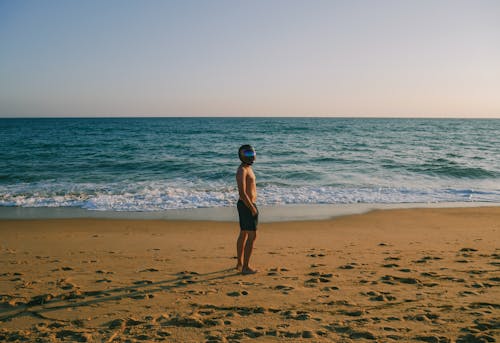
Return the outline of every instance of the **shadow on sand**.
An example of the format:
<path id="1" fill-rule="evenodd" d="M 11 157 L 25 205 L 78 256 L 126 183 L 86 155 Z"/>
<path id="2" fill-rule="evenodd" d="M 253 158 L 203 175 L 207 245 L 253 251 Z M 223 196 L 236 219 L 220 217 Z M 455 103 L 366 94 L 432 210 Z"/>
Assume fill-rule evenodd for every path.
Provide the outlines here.
<path id="1" fill-rule="evenodd" d="M 38 318 L 52 320 L 52 319 L 44 317 L 43 313 L 64 309 L 103 303 L 114 300 L 119 300 L 125 298 L 129 298 L 142 299 L 153 293 L 184 287 L 190 285 L 201 284 L 209 281 L 218 280 L 240 275 L 234 268 L 230 268 L 203 274 L 186 271 L 175 274 L 175 278 L 154 282 L 147 280 L 140 280 L 133 282 L 133 285 L 104 290 L 90 291 L 83 291 L 75 290 L 55 296 L 48 294 L 38 295 L 31 298 L 28 302 L 19 304 L 0 307 L 0 322 L 8 321 L 14 318 L 24 316 L 33 316 Z"/>

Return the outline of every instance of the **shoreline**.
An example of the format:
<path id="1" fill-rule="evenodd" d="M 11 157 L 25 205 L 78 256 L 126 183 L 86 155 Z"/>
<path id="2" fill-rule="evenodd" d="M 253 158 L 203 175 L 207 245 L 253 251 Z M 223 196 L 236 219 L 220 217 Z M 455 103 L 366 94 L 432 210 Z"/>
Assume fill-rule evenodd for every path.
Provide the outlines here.
<path id="1" fill-rule="evenodd" d="M 58 207 L 0 207 L 0 220 L 25 220 L 48 219 L 108 219 L 141 220 L 193 221 L 226 222 L 238 222 L 238 216 L 235 205 L 234 207 L 199 208 L 187 209 L 175 209 L 160 211 L 101 211 L 78 208 Z M 378 203 L 332 204 L 296 204 L 259 206 L 260 215 L 259 222 L 264 223 L 326 220 L 349 215 L 362 214 L 377 210 L 408 209 L 465 208 L 488 207 L 499 207 L 500 203 L 490 202 L 444 202 L 440 203 L 396 203 L 392 204 Z"/>

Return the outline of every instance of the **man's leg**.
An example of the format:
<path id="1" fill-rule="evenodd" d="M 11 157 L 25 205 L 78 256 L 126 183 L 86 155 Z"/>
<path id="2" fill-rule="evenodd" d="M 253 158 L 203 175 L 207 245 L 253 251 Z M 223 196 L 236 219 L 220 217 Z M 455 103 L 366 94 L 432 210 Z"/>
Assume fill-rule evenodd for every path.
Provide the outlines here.
<path id="1" fill-rule="evenodd" d="M 255 273 L 256 272 L 249 267 L 249 262 L 253 249 L 254 244 L 256 237 L 256 231 L 246 231 L 248 236 L 246 242 L 244 250 L 244 257 L 243 262 L 242 273 L 247 274 Z"/>
<path id="2" fill-rule="evenodd" d="M 243 264 L 243 254 L 244 250 L 245 242 L 247 239 L 248 234 L 247 233 L 248 231 L 241 230 L 239 236 L 237 240 L 237 264 L 236 269 L 240 270 L 242 268 Z"/>

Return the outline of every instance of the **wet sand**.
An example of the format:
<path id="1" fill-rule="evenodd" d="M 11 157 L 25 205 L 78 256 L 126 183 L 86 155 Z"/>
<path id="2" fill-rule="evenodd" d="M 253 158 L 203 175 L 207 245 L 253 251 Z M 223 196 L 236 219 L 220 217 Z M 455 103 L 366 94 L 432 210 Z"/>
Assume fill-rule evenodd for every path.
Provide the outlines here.
<path id="1" fill-rule="evenodd" d="M 259 274 L 242 276 L 235 269 L 235 243 L 238 232 L 237 222 L 86 219 L 0 220 L 0 341 L 155 342 L 271 342 L 275 341 L 308 342 L 394 341 L 415 342 L 492 342 L 500 338 L 500 207 L 385 210 L 321 221 L 279 222 L 261 224 L 252 261 Z"/>

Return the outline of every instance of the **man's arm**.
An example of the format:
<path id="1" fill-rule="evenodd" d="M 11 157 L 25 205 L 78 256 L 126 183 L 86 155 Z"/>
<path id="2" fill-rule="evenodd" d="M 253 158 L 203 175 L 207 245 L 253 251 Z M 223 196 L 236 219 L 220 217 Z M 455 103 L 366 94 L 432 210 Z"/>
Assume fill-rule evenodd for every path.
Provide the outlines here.
<path id="1" fill-rule="evenodd" d="M 244 203 L 251 211 L 253 216 L 257 215 L 257 210 L 251 201 L 246 192 L 246 183 L 247 171 L 243 168 L 239 168 L 236 176 L 237 180 L 238 189 L 240 198 Z"/>

